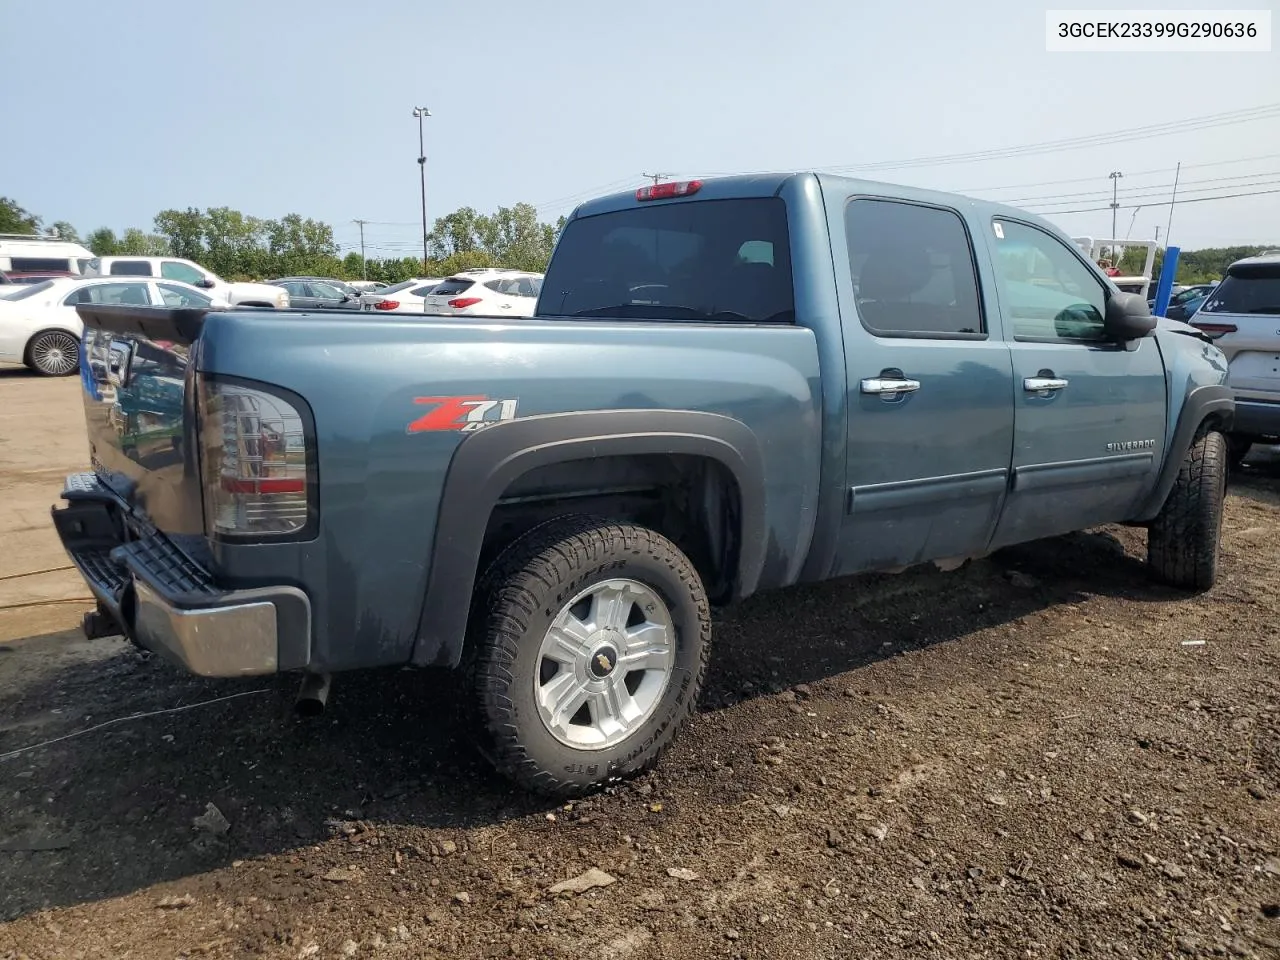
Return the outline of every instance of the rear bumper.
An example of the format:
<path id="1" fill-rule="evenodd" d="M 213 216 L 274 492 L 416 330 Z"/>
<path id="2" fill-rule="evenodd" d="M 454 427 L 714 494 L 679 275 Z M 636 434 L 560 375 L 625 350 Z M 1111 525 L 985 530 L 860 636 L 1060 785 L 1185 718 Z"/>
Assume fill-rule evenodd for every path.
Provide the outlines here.
<path id="1" fill-rule="evenodd" d="M 105 614 L 135 643 L 202 676 L 225 677 L 267 674 L 306 666 L 309 659 L 311 623 L 310 600 L 301 589 L 285 585 L 239 590 L 221 590 L 210 575 L 161 533 L 131 530 L 123 503 L 91 473 L 69 476 L 62 497 L 67 506 L 52 508 L 53 520 L 64 547 Z"/>
<path id="2" fill-rule="evenodd" d="M 1235 416 L 1231 432 L 1245 435 L 1272 438 L 1280 436 L 1280 402 L 1264 401 L 1237 398 L 1235 402 Z"/>

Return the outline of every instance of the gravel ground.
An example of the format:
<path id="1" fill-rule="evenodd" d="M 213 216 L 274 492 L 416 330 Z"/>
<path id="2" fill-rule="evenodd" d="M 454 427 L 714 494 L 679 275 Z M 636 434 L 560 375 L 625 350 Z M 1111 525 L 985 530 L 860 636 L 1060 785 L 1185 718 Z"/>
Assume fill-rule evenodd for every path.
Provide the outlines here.
<path id="1" fill-rule="evenodd" d="M 513 791 L 457 742 L 448 678 L 409 670 L 337 678 L 327 714 L 307 721 L 292 716 L 292 681 L 200 681 L 120 644 L 59 632 L 0 646 L 0 958 L 358 957 L 791 958 L 1280 957 L 1280 579 L 1280 456 L 1241 470 L 1228 497 L 1223 578 L 1210 594 L 1190 597 L 1150 584 L 1142 565 L 1145 533 L 1119 526 L 1025 546 L 947 574 L 926 571 L 846 580 L 759 596 L 717 618 L 713 667 L 699 716 L 654 774 L 579 802 L 555 805 Z M 9 752 L 133 713 L 181 708 L 21 752 Z"/>

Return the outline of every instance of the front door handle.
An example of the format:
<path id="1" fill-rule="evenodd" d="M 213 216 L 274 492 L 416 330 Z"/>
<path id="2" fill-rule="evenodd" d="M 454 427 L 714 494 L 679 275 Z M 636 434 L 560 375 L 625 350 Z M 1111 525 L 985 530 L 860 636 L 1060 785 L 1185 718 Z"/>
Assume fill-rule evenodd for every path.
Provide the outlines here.
<path id="1" fill-rule="evenodd" d="M 1029 392 L 1045 392 L 1061 390 L 1067 387 L 1070 382 L 1066 379 L 1051 377 L 1041 377 L 1029 377 L 1024 379 L 1024 389 Z"/>
<path id="2" fill-rule="evenodd" d="M 921 384 L 918 380 L 903 378 L 890 378 L 880 377 L 863 379 L 860 382 L 860 391 L 865 394 L 898 394 L 914 392 L 920 389 Z"/>

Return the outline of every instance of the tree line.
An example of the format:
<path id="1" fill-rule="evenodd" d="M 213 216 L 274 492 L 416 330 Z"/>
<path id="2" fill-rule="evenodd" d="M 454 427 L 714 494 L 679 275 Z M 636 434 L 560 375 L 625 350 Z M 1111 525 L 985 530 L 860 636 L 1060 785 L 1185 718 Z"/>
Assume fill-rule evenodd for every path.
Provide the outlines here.
<path id="1" fill-rule="evenodd" d="M 288 275 L 314 275 L 350 279 L 362 278 L 392 283 L 418 276 L 444 276 L 471 267 L 500 266 L 539 272 L 544 271 L 558 231 L 564 224 L 563 216 L 555 225 L 541 222 L 533 205 L 521 203 L 484 215 L 467 206 L 436 220 L 428 238 L 428 257 L 372 258 L 364 262 L 356 250 L 340 257 L 330 224 L 292 213 L 278 219 L 261 219 L 226 207 L 161 211 L 155 217 L 150 231 L 132 227 L 119 233 L 102 226 L 82 238 L 69 222 L 58 220 L 48 225 L 65 238 L 82 243 L 97 255 L 177 256 L 192 259 L 227 279 L 263 279 Z M 1178 283 L 1191 284 L 1221 279 L 1231 262 L 1266 251 L 1264 246 L 1237 246 L 1181 251 L 1177 273 Z M 0 197 L 0 233 L 39 234 L 45 222 L 8 198 Z M 1125 249 L 1116 266 L 1126 275 L 1140 273 L 1147 252 L 1138 246 Z M 1152 275 L 1162 270 L 1164 251 L 1157 249 Z"/>
<path id="2" fill-rule="evenodd" d="M 69 222 L 59 220 L 48 225 L 62 238 L 83 244 L 96 255 L 174 256 L 190 259 L 229 280 L 264 279 L 289 275 L 311 275 L 350 279 L 366 278 L 391 283 L 420 276 L 445 276 L 467 268 L 498 266 L 538 272 L 544 271 L 562 219 L 556 224 L 541 223 L 532 204 L 520 203 L 484 215 L 467 206 L 437 220 L 428 236 L 428 257 L 363 258 L 356 250 L 341 257 L 330 224 L 294 213 L 275 219 L 254 217 L 228 207 L 161 210 L 154 218 L 151 231 L 131 227 L 120 233 L 103 226 L 83 236 Z M 46 231 L 44 220 L 8 198 L 0 197 L 0 233 L 38 234 Z"/>

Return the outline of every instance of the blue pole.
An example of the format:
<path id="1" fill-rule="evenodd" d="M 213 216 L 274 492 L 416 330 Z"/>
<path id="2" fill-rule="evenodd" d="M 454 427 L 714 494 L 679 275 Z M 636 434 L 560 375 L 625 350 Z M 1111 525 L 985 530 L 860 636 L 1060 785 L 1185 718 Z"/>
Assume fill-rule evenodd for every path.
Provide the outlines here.
<path id="1" fill-rule="evenodd" d="M 1153 311 L 1154 316 L 1164 316 L 1168 306 L 1180 252 L 1180 248 L 1171 246 L 1166 248 L 1160 277 L 1158 282 Z"/>

